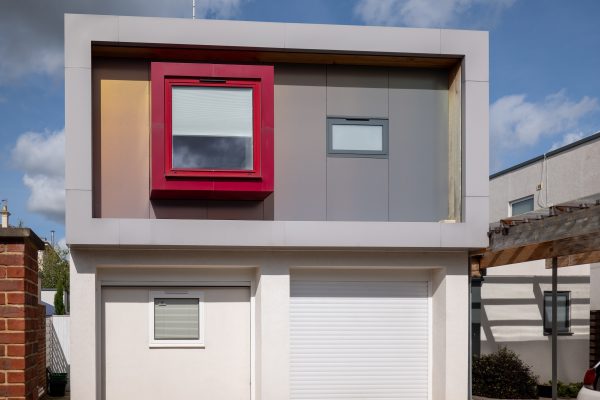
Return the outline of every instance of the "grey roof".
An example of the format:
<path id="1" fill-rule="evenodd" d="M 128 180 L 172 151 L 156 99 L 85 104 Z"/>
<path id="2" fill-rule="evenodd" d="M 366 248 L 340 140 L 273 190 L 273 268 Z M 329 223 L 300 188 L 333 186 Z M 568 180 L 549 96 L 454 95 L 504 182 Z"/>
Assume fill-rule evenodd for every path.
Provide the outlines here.
<path id="1" fill-rule="evenodd" d="M 533 164 L 546 158 L 551 157 L 580 146 L 595 140 L 600 139 L 600 131 L 596 133 L 564 146 L 528 160 L 492 174 L 489 177 L 490 180 L 519 169 L 529 165 Z"/>

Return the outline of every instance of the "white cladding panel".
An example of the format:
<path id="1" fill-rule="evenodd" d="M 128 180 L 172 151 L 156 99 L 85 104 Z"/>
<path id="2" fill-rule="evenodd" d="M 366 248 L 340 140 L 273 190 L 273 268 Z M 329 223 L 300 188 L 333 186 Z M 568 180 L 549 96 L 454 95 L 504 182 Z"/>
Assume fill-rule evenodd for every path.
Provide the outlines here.
<path id="1" fill-rule="evenodd" d="M 427 282 L 338 282 L 292 281 L 290 307 L 290 337 L 291 399 L 428 399 L 429 302 Z"/>

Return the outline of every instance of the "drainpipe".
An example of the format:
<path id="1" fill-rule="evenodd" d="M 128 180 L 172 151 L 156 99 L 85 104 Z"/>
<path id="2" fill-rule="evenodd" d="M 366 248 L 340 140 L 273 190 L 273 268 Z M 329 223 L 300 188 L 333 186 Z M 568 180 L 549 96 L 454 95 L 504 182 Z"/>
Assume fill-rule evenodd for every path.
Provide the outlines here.
<path id="1" fill-rule="evenodd" d="M 2 200 L 2 208 L 0 212 L 1 216 L 1 227 L 4 228 L 8 228 L 9 226 L 9 216 L 11 215 L 9 211 L 8 212 L 7 200 Z"/>
<path id="2" fill-rule="evenodd" d="M 557 319 L 557 268 L 558 266 L 557 257 L 553 257 L 552 260 L 552 345 L 551 343 L 552 349 L 552 399 L 557 400 L 557 332 L 558 328 Z"/>

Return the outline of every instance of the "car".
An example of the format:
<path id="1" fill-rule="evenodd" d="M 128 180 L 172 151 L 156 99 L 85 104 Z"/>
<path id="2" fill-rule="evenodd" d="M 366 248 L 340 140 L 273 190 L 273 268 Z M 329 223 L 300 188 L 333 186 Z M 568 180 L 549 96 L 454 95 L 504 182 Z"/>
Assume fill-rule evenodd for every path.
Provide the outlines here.
<path id="1" fill-rule="evenodd" d="M 587 370 L 585 373 L 583 381 L 583 387 L 579 392 L 577 398 L 579 400 L 600 400 L 600 385 L 599 381 L 600 375 L 600 361 L 595 366 Z"/>

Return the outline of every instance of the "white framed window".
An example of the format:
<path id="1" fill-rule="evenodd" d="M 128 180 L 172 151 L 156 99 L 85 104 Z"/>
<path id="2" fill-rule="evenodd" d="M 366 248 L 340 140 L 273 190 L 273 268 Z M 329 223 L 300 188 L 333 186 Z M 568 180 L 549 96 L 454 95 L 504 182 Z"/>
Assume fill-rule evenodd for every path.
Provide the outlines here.
<path id="1" fill-rule="evenodd" d="M 535 196 L 531 195 L 526 197 L 515 200 L 510 202 L 509 205 L 510 216 L 515 216 L 529 212 L 534 210 L 534 197 Z"/>
<path id="2" fill-rule="evenodd" d="M 149 347 L 204 347 L 204 291 L 198 290 L 172 288 L 174 289 L 154 290 L 149 290 Z"/>

